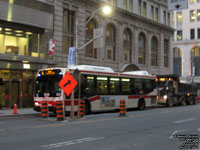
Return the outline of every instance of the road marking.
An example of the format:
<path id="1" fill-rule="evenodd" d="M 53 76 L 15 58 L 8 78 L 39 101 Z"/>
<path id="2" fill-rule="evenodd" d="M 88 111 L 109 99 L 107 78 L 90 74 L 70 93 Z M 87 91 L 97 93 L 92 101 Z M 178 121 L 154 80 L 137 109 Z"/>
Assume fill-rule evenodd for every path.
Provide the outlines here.
<path id="1" fill-rule="evenodd" d="M 78 139 L 76 140 L 63 142 L 57 143 L 46 145 L 40 146 L 46 149 L 50 149 L 60 147 L 71 145 L 78 144 L 85 142 L 87 142 L 97 140 L 103 139 L 105 137 L 90 137 L 86 138 Z"/>
<path id="2" fill-rule="evenodd" d="M 200 132 L 200 128 L 198 128 L 198 132 Z"/>
<path id="3" fill-rule="evenodd" d="M 3 124 L 5 122 L 0 122 L 0 124 Z"/>
<path id="4" fill-rule="evenodd" d="M 174 135 L 178 133 L 183 132 L 190 131 L 192 129 L 187 129 L 183 130 L 178 130 L 174 131 L 170 137 L 169 136 L 170 139 L 174 138 Z"/>
<path id="5" fill-rule="evenodd" d="M 177 124 L 182 123 L 188 122 L 196 120 L 196 118 L 189 118 L 187 119 L 175 121 L 173 122 Z"/>

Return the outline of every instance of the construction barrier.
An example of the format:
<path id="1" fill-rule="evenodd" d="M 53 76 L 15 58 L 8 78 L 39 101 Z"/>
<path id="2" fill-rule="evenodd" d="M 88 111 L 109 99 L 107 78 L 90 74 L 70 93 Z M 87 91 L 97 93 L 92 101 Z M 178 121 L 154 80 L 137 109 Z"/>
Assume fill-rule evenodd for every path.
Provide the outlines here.
<path id="1" fill-rule="evenodd" d="M 84 100 L 80 100 L 79 111 L 80 117 L 83 117 L 84 116 L 84 112 L 85 102 Z"/>
<path id="2" fill-rule="evenodd" d="M 57 121 L 63 121 L 64 119 L 64 117 L 65 113 L 64 115 L 63 102 L 61 101 L 56 101 L 56 115 Z"/>
<path id="3" fill-rule="evenodd" d="M 120 100 L 120 115 L 118 116 L 122 117 L 126 116 L 126 107 L 125 100 Z"/>
<path id="4" fill-rule="evenodd" d="M 44 118 L 48 118 L 48 102 L 46 101 L 42 101 L 41 110 L 41 117 Z"/>
<path id="5" fill-rule="evenodd" d="M 41 117 L 44 118 L 48 118 L 48 102 L 46 101 L 42 101 L 41 113 Z"/>
<path id="6" fill-rule="evenodd" d="M 18 114 L 17 108 L 17 104 L 14 104 L 13 114 Z"/>

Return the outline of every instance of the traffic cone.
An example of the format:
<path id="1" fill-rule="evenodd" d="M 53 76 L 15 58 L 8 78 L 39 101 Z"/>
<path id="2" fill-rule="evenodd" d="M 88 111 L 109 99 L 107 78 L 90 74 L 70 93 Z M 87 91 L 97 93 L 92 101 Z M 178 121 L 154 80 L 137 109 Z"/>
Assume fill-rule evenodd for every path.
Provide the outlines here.
<path id="1" fill-rule="evenodd" d="M 17 104 L 14 104 L 13 114 L 18 114 L 17 109 Z"/>

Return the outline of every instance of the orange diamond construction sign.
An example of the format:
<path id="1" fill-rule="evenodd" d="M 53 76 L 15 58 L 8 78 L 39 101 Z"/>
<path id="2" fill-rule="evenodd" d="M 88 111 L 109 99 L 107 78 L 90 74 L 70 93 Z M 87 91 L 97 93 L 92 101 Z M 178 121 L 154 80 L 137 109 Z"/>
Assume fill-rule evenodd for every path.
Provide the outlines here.
<path id="1" fill-rule="evenodd" d="M 63 90 L 67 96 L 69 96 L 76 86 L 77 84 L 77 82 L 69 72 L 68 71 L 64 77 L 63 77 L 59 83 L 59 85 Z"/>

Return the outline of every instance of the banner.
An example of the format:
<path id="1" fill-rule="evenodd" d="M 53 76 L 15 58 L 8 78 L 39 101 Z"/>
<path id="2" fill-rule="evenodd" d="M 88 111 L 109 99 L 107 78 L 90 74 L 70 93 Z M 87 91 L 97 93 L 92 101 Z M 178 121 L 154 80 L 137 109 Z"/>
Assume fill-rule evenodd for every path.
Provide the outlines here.
<path id="1" fill-rule="evenodd" d="M 75 64 L 76 50 L 76 47 L 70 47 L 69 49 L 68 62 L 68 66 L 76 65 Z"/>
<path id="2" fill-rule="evenodd" d="M 55 47 L 55 40 L 51 39 L 49 41 L 49 55 L 52 55 L 54 53 Z"/>

